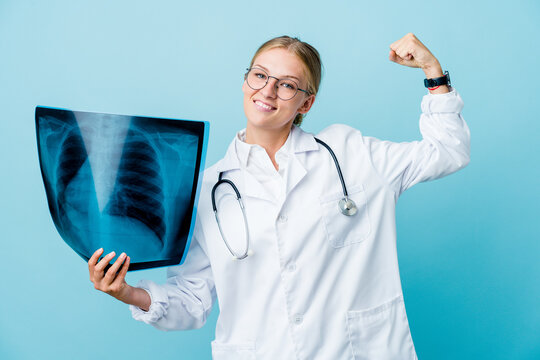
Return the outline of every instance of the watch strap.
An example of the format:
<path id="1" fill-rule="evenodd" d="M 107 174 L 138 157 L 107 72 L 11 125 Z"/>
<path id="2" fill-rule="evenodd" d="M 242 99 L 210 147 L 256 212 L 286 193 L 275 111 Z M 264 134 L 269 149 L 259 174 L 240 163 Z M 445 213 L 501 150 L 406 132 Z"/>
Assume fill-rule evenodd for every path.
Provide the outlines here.
<path id="1" fill-rule="evenodd" d="M 443 85 L 447 85 L 450 86 L 451 84 L 449 75 L 448 71 L 445 71 L 443 76 L 441 77 L 429 79 L 424 79 L 424 84 L 426 88 L 430 88 Z"/>

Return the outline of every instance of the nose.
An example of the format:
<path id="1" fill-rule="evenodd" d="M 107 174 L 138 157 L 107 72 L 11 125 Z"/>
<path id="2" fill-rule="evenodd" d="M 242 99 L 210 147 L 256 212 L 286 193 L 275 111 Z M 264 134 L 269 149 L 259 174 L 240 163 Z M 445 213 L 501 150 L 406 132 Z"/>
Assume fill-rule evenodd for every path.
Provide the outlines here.
<path id="1" fill-rule="evenodd" d="M 267 84 L 261 89 L 262 94 L 266 97 L 269 98 L 276 98 L 277 96 L 277 85 L 278 79 L 277 79 L 273 77 L 269 77 Z"/>

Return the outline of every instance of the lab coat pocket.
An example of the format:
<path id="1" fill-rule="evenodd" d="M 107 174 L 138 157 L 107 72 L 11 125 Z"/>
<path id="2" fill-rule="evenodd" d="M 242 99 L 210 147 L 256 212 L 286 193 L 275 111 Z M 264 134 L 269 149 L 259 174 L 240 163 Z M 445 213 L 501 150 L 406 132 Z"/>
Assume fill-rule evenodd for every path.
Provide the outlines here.
<path id="1" fill-rule="evenodd" d="M 212 341 L 211 345 L 212 347 L 212 360 L 256 360 L 255 351 L 256 347 L 254 342 L 230 343 L 223 343 Z"/>
<path id="2" fill-rule="evenodd" d="M 402 295 L 399 296 L 390 301 L 373 308 L 359 311 L 349 311 L 347 314 L 347 327 L 349 338 L 353 353 L 354 359 L 362 359 L 393 360 L 397 359 L 406 360 L 417 360 L 416 355 L 409 328 Z"/>
<path id="3" fill-rule="evenodd" d="M 343 197 L 343 192 L 327 195 L 320 198 L 323 221 L 330 244 L 334 247 L 337 248 L 361 242 L 371 233 L 371 227 L 365 191 L 362 184 L 348 187 L 349 198 L 355 202 L 357 209 L 357 214 L 350 216 L 342 214 L 338 206 L 339 202 Z"/>

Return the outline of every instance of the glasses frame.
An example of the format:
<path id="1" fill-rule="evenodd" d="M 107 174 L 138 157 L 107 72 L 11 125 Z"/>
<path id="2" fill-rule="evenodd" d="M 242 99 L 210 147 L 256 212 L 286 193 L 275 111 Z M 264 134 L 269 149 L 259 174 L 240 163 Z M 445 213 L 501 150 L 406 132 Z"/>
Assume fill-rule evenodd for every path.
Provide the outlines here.
<path id="1" fill-rule="evenodd" d="M 270 76 L 267 71 L 261 68 L 257 67 L 250 67 L 252 68 L 247 68 L 244 77 L 246 83 L 251 89 L 256 90 L 261 90 L 267 85 L 270 78 L 273 78 L 277 80 L 276 84 L 276 88 L 279 82 L 286 79 L 291 81 L 295 84 L 297 89 L 295 93 L 292 97 L 288 99 L 284 99 L 279 96 L 277 91 L 276 89 L 276 94 L 281 100 L 286 101 L 293 99 L 297 94 L 299 90 L 305 93 L 309 96 L 310 95 L 309 91 L 300 88 L 296 80 L 289 78 L 281 78 L 281 79 L 274 76 Z M 257 88 L 252 87 L 247 80 L 248 74 L 252 69 L 256 69 L 261 71 L 265 73 L 267 76 L 265 84 L 261 87 L 257 89 Z"/>

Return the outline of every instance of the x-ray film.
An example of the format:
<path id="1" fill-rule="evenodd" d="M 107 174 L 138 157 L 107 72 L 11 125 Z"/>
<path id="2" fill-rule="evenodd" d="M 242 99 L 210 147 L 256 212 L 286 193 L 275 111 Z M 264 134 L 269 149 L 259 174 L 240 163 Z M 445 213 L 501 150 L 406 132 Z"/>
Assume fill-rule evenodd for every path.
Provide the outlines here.
<path id="1" fill-rule="evenodd" d="M 35 117 L 40 164 L 50 211 L 55 225 L 63 240 L 87 262 L 96 249 L 103 247 L 105 254 L 113 250 L 118 255 L 124 252 L 131 258 L 129 270 L 133 270 L 178 264 L 184 262 L 195 222 L 197 200 L 204 167 L 209 124 L 202 121 L 191 121 L 74 111 L 45 107 L 37 107 Z"/>

